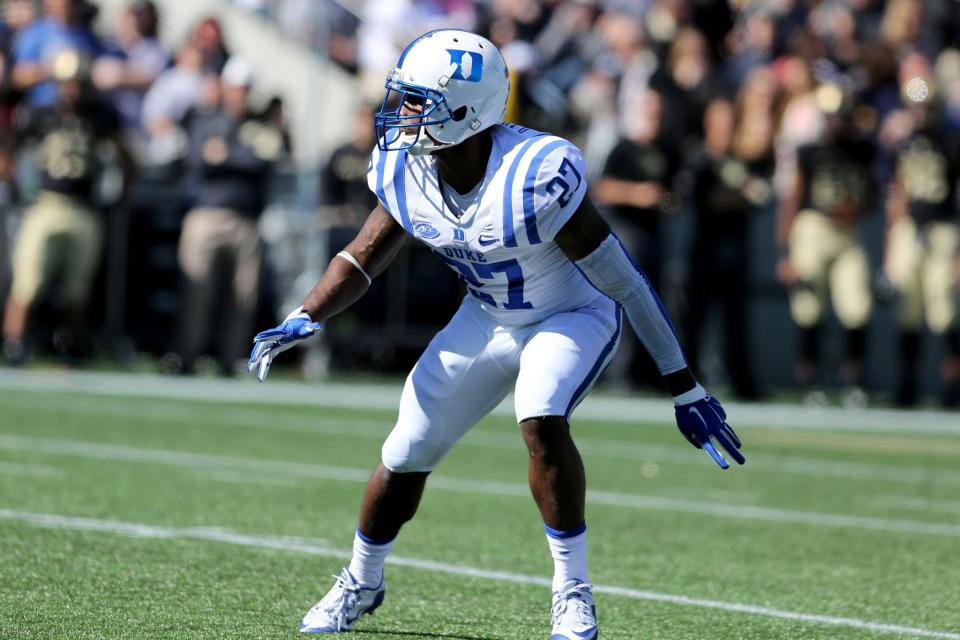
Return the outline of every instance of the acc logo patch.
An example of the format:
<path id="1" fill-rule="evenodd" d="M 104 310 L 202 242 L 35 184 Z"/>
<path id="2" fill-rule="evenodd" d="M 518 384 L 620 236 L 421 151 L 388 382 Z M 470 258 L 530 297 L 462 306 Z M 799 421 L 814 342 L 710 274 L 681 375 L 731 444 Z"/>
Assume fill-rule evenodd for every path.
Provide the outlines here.
<path id="1" fill-rule="evenodd" d="M 413 227 L 415 234 L 425 239 L 432 239 L 438 237 L 440 234 L 438 230 L 429 223 L 422 222 L 414 225 Z"/>

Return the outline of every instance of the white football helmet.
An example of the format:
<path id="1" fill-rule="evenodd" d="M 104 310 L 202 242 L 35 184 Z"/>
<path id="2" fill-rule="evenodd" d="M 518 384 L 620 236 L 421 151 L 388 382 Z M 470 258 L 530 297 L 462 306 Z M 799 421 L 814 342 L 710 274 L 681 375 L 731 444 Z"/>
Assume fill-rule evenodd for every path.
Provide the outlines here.
<path id="1" fill-rule="evenodd" d="M 506 63 L 498 49 L 487 39 L 465 30 L 441 29 L 426 33 L 412 41 L 401 54 L 396 67 L 388 76 L 385 85 L 387 89 L 381 109 L 375 115 L 378 143 L 382 151 L 404 149 L 415 155 L 425 155 L 439 149 L 455 145 L 502 120 L 509 91 L 509 79 Z M 413 107 L 423 106 L 420 113 L 400 113 L 405 103 Z"/>

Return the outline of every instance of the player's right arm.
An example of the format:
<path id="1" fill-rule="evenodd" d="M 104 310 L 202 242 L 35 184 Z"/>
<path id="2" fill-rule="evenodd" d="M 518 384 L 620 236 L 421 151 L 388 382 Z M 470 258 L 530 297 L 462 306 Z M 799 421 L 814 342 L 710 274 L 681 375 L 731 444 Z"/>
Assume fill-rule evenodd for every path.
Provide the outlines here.
<path id="1" fill-rule="evenodd" d="M 715 446 L 714 440 L 740 465 L 746 461 L 740 450 L 741 442 L 726 420 L 726 414 L 720 403 L 699 384 L 687 364 L 672 326 L 658 297 L 644 274 L 635 266 L 623 247 L 588 198 L 584 197 L 577 209 L 553 238 L 556 243 L 595 287 L 620 305 L 643 344 L 655 361 L 674 400 L 678 428 L 691 444 L 706 451 L 721 468 L 727 469 L 730 465 Z"/>
<path id="2" fill-rule="evenodd" d="M 315 335 L 322 329 L 324 321 L 349 307 L 365 293 L 374 278 L 382 274 L 392 261 L 405 240 L 406 232 L 379 203 L 371 212 L 357 236 L 332 259 L 326 270 L 300 307 L 290 313 L 280 326 L 258 333 L 254 338 L 254 347 L 247 367 L 249 371 L 257 370 L 258 379 L 262 382 L 266 377 L 273 359 L 281 352 Z"/>
<path id="3" fill-rule="evenodd" d="M 357 236 L 348 244 L 346 248 L 332 259 L 326 271 L 305 299 L 302 308 L 313 321 L 322 322 L 346 309 L 355 302 L 365 293 L 373 278 L 382 274 L 393 260 L 406 238 L 406 232 L 379 203 L 371 212 Z"/>

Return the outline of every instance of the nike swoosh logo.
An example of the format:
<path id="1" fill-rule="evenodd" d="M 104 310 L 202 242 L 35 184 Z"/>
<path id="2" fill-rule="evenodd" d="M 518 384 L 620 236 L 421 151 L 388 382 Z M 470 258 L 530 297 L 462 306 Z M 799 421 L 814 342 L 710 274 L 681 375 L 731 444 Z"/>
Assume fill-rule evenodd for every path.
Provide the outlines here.
<path id="1" fill-rule="evenodd" d="M 490 238 L 484 237 L 482 234 L 478 239 L 479 244 L 482 246 L 489 246 L 497 242 L 497 238 L 494 237 Z"/>
<path id="2" fill-rule="evenodd" d="M 690 413 L 696 415 L 700 419 L 703 424 L 705 428 L 708 428 L 707 422 L 699 411 L 696 407 L 691 407 L 689 410 Z"/>

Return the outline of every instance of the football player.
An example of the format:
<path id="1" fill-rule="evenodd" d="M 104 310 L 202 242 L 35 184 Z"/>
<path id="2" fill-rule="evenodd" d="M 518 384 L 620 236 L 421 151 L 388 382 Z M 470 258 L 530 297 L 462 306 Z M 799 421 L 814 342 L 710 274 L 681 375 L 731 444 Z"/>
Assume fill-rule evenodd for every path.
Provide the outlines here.
<path id="1" fill-rule="evenodd" d="M 32 108 L 20 134 L 20 143 L 36 141 L 40 188 L 36 201 L 26 212 L 12 254 L 13 281 L 6 302 L 3 320 L 3 358 L 11 364 L 22 364 L 28 356 L 28 342 L 38 308 L 58 288 L 62 305 L 62 328 L 54 332 L 54 347 L 68 360 L 89 356 L 91 345 L 88 325 L 91 296 L 102 252 L 105 220 L 97 198 L 97 184 L 106 169 L 102 148 L 114 149 L 124 176 L 123 191 L 128 189 L 135 176 L 134 161 L 122 139 L 119 114 L 95 91 L 91 76 L 91 61 L 78 50 L 66 49 L 53 56 L 49 70 L 57 101 L 51 106 Z"/>
<path id="2" fill-rule="evenodd" d="M 386 268 L 408 235 L 425 243 L 463 279 L 469 292 L 449 324 L 434 337 L 405 382 L 397 420 L 364 493 L 352 559 L 325 597 L 304 616 L 301 632 L 348 632 L 361 615 L 373 612 L 384 600 L 383 564 L 402 525 L 414 516 L 428 475 L 465 432 L 514 390 L 516 416 L 529 453 L 529 480 L 555 564 L 552 611 L 552 639 L 589 640 L 597 637 L 595 606 L 587 569 L 584 466 L 570 435 L 569 417 L 615 353 L 624 314 L 655 359 L 675 400 L 678 428 L 694 446 L 705 449 L 722 469 L 729 466 L 718 446 L 741 465 L 740 441 L 726 422 L 723 408 L 694 379 L 658 298 L 586 196 L 585 168 L 581 151 L 564 139 L 502 122 L 509 88 L 505 59 L 489 40 L 465 31 L 446 29 L 425 33 L 407 46 L 387 80 L 383 106 L 374 118 L 379 135 L 368 172 L 368 182 L 379 201 L 355 239 L 331 260 L 327 270 L 303 303 L 279 327 L 257 334 L 249 366 L 263 381 L 276 354 L 319 332 L 327 319 L 354 303 Z"/>
<path id="3" fill-rule="evenodd" d="M 853 100 L 839 85 L 825 84 L 818 89 L 817 98 L 826 120 L 826 133 L 823 140 L 799 148 L 793 190 L 780 201 L 775 238 L 780 255 L 776 276 L 789 291 L 791 316 L 800 330 L 800 353 L 795 372 L 798 384 L 808 388 L 816 384 L 820 373 L 820 335 L 828 296 L 846 337 L 847 351 L 841 374 L 846 387 L 843 397 L 844 405 L 860 406 L 867 401 L 862 387 L 868 323 L 873 306 L 868 258 L 860 236 L 861 218 L 867 210 L 874 190 L 870 170 L 874 152 L 873 145 L 859 133 L 853 121 Z M 810 399 L 820 392 L 811 391 Z"/>
<path id="4" fill-rule="evenodd" d="M 955 265 L 960 247 L 960 234 L 956 210 L 957 186 L 960 175 L 960 146 L 955 136 L 948 135 L 938 121 L 937 105 L 919 102 L 909 108 L 915 124 L 913 132 L 898 146 L 896 157 L 896 172 L 887 203 L 887 234 L 885 270 L 898 295 L 900 335 L 900 378 L 895 401 L 902 406 L 913 406 L 918 398 L 921 330 L 925 318 L 930 331 L 943 340 L 946 347 L 941 364 L 943 383 L 941 402 L 947 409 L 960 405 L 960 331 L 956 324 L 956 293 L 957 280 Z"/>

